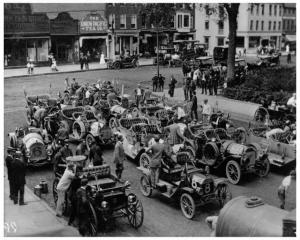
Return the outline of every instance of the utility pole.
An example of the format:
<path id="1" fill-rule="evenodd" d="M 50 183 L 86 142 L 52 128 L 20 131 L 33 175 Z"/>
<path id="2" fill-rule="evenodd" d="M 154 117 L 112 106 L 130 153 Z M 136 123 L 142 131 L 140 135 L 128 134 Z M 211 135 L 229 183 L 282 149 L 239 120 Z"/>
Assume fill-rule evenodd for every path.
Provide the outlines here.
<path id="1" fill-rule="evenodd" d="M 157 37 L 157 75 L 159 78 L 159 34 L 158 25 L 157 27 L 157 35 L 156 33 Z"/>

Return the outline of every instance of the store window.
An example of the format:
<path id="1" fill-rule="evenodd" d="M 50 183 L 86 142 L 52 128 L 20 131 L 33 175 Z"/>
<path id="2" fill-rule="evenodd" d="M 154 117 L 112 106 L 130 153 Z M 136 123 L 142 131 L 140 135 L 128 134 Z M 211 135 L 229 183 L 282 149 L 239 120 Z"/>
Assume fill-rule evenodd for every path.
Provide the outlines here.
<path id="1" fill-rule="evenodd" d="M 127 15 L 124 14 L 120 15 L 120 27 L 121 29 L 125 29 L 126 27 L 126 16 Z"/>
<path id="2" fill-rule="evenodd" d="M 137 25 L 137 16 L 135 15 L 131 15 L 131 29 L 136 29 Z"/>
<path id="3" fill-rule="evenodd" d="M 261 21 L 261 29 L 263 32 L 264 28 L 264 21 Z"/>
<path id="4" fill-rule="evenodd" d="M 184 15 L 184 27 L 187 28 L 188 28 L 190 24 L 190 20 L 189 15 Z"/>
<path id="5" fill-rule="evenodd" d="M 249 48 L 255 48 L 259 46 L 260 44 L 260 37 L 249 37 Z"/>
<path id="6" fill-rule="evenodd" d="M 205 30 L 209 30 L 209 21 L 205 21 Z"/>
<path id="7" fill-rule="evenodd" d="M 224 21 L 220 20 L 218 21 L 219 33 L 219 34 L 223 34 L 224 32 Z"/>
<path id="8" fill-rule="evenodd" d="M 237 36 L 236 39 L 236 47 L 239 48 L 244 48 L 245 46 L 244 47 L 245 38 L 240 36 Z"/>
<path id="9" fill-rule="evenodd" d="M 209 50 L 209 38 L 211 37 L 207 36 L 204 36 L 204 42 L 206 45 Z"/>
<path id="10" fill-rule="evenodd" d="M 177 24 L 178 22 L 177 26 L 178 28 L 182 28 L 182 15 L 180 14 L 179 13 L 178 18 Z"/>

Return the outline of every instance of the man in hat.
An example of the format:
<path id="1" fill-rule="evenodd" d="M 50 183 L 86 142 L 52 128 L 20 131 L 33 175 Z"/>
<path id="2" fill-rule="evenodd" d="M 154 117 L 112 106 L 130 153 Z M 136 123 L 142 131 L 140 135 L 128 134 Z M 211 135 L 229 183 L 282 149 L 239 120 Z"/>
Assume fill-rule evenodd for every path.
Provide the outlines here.
<path id="1" fill-rule="evenodd" d="M 79 85 L 75 78 L 72 79 L 71 88 L 71 95 L 73 95 L 77 92 L 76 91 L 79 87 Z"/>
<path id="2" fill-rule="evenodd" d="M 14 204 L 17 204 L 19 201 L 19 205 L 25 205 L 24 200 L 24 187 L 26 183 L 25 177 L 26 171 L 26 165 L 22 154 L 20 151 L 16 151 L 15 158 L 11 165 L 11 170 L 12 168 L 11 175 L 12 179 L 11 179 L 13 187 L 13 196 Z"/>
<path id="3" fill-rule="evenodd" d="M 145 102 L 149 99 L 150 99 L 152 92 L 149 88 L 150 87 L 146 87 L 146 89 L 144 93 L 143 100 L 143 102 Z"/>
<path id="4" fill-rule="evenodd" d="M 89 153 L 85 139 L 82 139 L 80 143 L 76 148 L 75 153 L 75 155 L 83 155 L 87 157 L 89 156 Z"/>
<path id="5" fill-rule="evenodd" d="M 56 136 L 57 140 L 62 142 L 63 144 L 68 138 L 69 140 L 69 132 L 68 130 L 63 123 L 60 123 L 60 127 L 57 132 Z"/>
<path id="6" fill-rule="evenodd" d="M 123 163 L 126 158 L 123 146 L 123 137 L 122 135 L 118 135 L 118 140 L 115 146 L 114 153 L 114 162 L 116 165 L 116 169 L 115 171 L 118 178 L 120 181 L 124 167 Z"/>
<path id="7" fill-rule="evenodd" d="M 296 171 L 294 170 L 292 170 L 289 175 L 290 176 L 285 177 L 281 183 L 281 184 L 278 189 L 278 197 L 280 201 L 280 208 L 283 209 L 285 208 L 285 204 L 286 196 L 290 187 L 292 183 L 292 181 L 295 181 L 296 179 Z"/>
<path id="8" fill-rule="evenodd" d="M 191 116 L 193 120 L 194 118 L 194 120 L 198 121 L 198 111 L 197 113 L 198 108 L 197 99 L 196 92 L 195 90 L 192 94 L 192 98 L 191 100 L 192 104 L 191 105 Z"/>
<path id="9" fill-rule="evenodd" d="M 69 147 L 69 141 L 70 140 L 66 139 L 62 148 L 58 151 L 54 157 L 53 167 L 55 173 L 57 170 L 58 164 L 67 162 L 66 161 L 66 158 L 70 156 L 73 156 L 72 150 Z"/>
<path id="10" fill-rule="evenodd" d="M 65 195 L 67 191 L 70 186 L 72 181 L 75 177 L 75 168 L 73 163 L 68 163 L 66 168 L 57 186 L 57 194 L 58 196 L 56 208 L 56 216 L 61 217 L 62 217 L 63 212 L 63 208 L 65 201 Z"/>
<path id="11" fill-rule="evenodd" d="M 103 164 L 102 150 L 100 146 L 97 144 L 95 140 L 91 143 L 91 144 L 89 156 L 90 161 L 92 161 L 94 167 L 95 166 L 99 166 Z"/>
<path id="12" fill-rule="evenodd" d="M 152 79 L 153 92 L 156 92 L 157 91 L 159 79 L 157 75 L 155 75 Z"/>
<path id="13" fill-rule="evenodd" d="M 5 161 L 5 162 L 7 169 L 7 174 L 9 183 L 10 193 L 9 197 L 12 201 L 13 199 L 13 192 L 14 194 L 13 187 L 13 178 L 12 173 L 13 169 L 12 168 L 14 160 L 14 156 L 13 155 L 15 151 L 15 149 L 11 147 L 8 147 L 7 150 L 7 155 Z"/>
<path id="14" fill-rule="evenodd" d="M 173 74 L 171 77 L 171 81 L 169 85 L 169 93 L 170 97 L 173 97 L 174 95 L 175 86 L 177 82 L 178 81 L 174 78 Z"/>
<path id="15" fill-rule="evenodd" d="M 290 108 L 292 113 L 296 113 L 296 93 L 293 93 L 293 96 L 290 98 L 289 99 L 287 103 L 287 107 Z"/>
<path id="16" fill-rule="evenodd" d="M 204 100 L 204 101 L 202 113 L 203 121 L 204 123 L 208 123 L 210 119 L 210 117 L 212 113 L 212 108 L 210 104 L 209 104 L 207 99 Z"/>

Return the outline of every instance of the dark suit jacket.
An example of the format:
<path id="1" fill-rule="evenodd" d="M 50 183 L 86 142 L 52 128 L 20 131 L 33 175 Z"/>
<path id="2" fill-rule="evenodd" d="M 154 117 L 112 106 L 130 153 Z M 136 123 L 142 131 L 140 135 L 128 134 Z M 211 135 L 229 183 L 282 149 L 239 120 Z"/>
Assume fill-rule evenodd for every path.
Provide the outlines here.
<path id="1" fill-rule="evenodd" d="M 156 168 L 161 166 L 161 162 L 163 153 L 165 152 L 165 148 L 164 144 L 156 143 L 155 144 L 151 146 L 149 150 L 152 150 L 152 158 L 150 162 L 150 167 Z"/>
<path id="2" fill-rule="evenodd" d="M 12 180 L 14 184 L 20 186 L 26 184 L 25 176 L 26 172 L 26 164 L 24 162 L 17 159 L 15 159 L 12 164 L 11 167 L 12 167 L 11 176 L 11 182 Z"/>
<path id="3" fill-rule="evenodd" d="M 6 166 L 7 168 L 8 180 L 11 180 L 11 176 L 12 166 L 14 160 L 12 156 L 11 155 L 7 155 L 6 159 L 5 160 Z"/>

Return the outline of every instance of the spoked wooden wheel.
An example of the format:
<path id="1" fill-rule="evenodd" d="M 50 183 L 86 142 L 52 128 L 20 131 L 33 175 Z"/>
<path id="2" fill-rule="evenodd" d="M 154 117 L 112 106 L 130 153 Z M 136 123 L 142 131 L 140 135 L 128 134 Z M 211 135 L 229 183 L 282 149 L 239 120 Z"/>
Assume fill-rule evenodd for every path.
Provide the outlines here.
<path id="1" fill-rule="evenodd" d="M 270 168 L 270 162 L 268 158 L 265 158 L 259 165 L 257 172 L 260 177 L 265 177 L 269 174 Z"/>
<path id="2" fill-rule="evenodd" d="M 196 208 L 196 206 L 194 200 L 191 196 L 191 195 L 187 193 L 183 193 L 180 198 L 180 203 L 181 209 L 183 214 L 186 218 L 191 219 L 195 216 Z"/>
<path id="3" fill-rule="evenodd" d="M 143 175 L 140 180 L 140 189 L 143 195 L 147 197 L 150 197 L 152 194 L 152 189 L 151 184 L 147 176 L 145 175 Z"/>
<path id="4" fill-rule="evenodd" d="M 151 160 L 148 154 L 147 153 L 143 153 L 140 157 L 140 162 L 139 160 L 140 164 L 140 167 L 142 167 L 146 169 L 150 169 L 150 165 L 148 164 L 150 164 L 150 160 Z"/>
<path id="5" fill-rule="evenodd" d="M 88 209 L 89 215 L 88 213 L 89 217 L 89 220 L 88 218 L 89 224 L 89 229 L 88 234 L 91 236 L 96 236 L 98 231 L 98 221 L 97 217 L 96 212 L 92 204 L 89 201 L 88 205 L 89 204 Z"/>
<path id="6" fill-rule="evenodd" d="M 129 223 L 136 229 L 140 227 L 143 223 L 144 216 L 143 207 L 141 201 L 138 199 L 136 199 L 135 203 L 129 204 L 126 210 Z"/>
<path id="7" fill-rule="evenodd" d="M 226 168 L 226 175 L 229 181 L 233 184 L 238 184 L 241 178 L 241 170 L 239 164 L 235 161 L 231 160 L 227 163 Z"/>
<path id="8" fill-rule="evenodd" d="M 225 185 L 221 185 L 217 187 L 217 194 L 220 206 L 221 207 L 223 207 L 227 202 L 231 200 L 232 196 L 232 195 L 229 189 L 228 185 L 224 184 Z"/>

